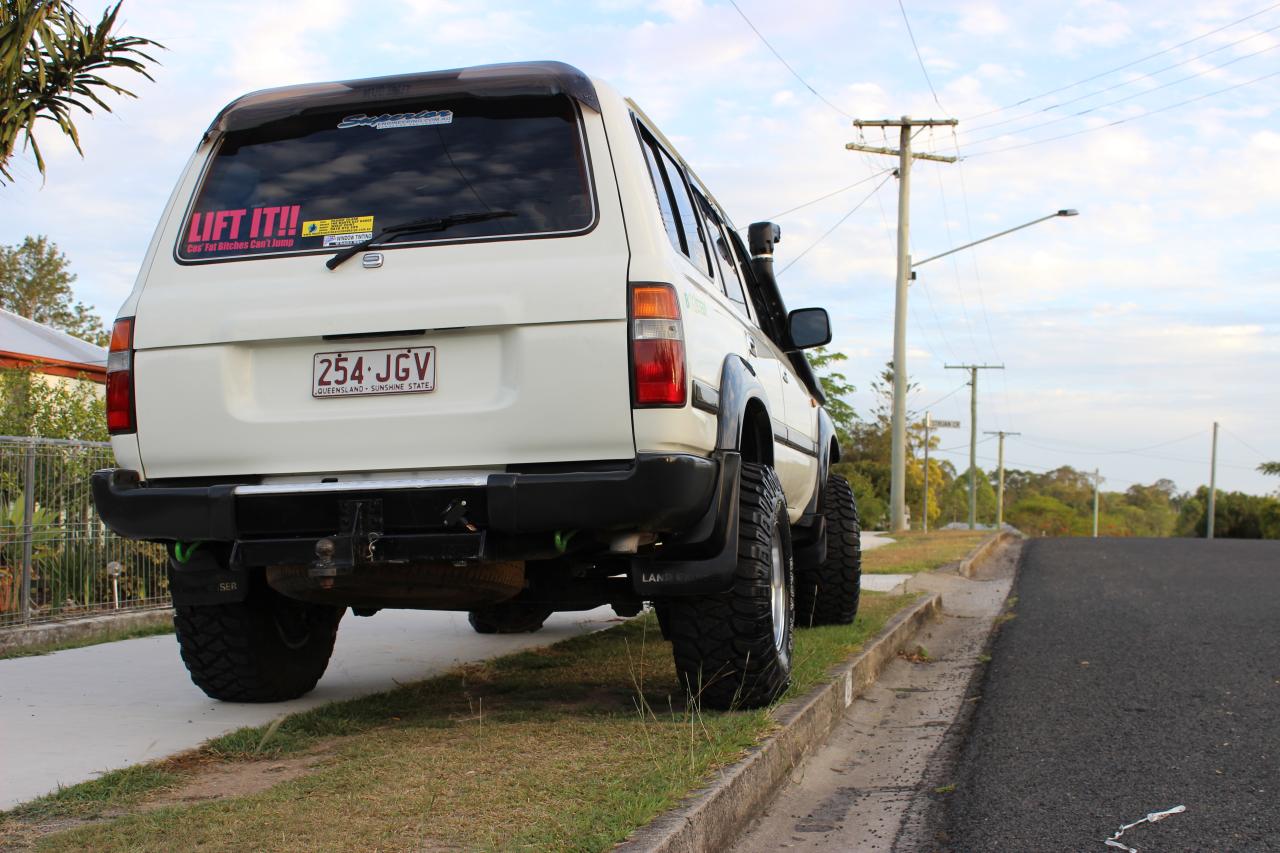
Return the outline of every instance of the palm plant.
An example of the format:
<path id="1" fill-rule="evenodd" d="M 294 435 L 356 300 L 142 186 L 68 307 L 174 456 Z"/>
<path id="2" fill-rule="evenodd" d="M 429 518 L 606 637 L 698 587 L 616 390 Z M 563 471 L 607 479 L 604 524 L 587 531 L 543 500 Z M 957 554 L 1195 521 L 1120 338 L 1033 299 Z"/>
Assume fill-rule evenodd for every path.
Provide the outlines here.
<path id="1" fill-rule="evenodd" d="M 152 79 L 145 65 L 157 61 L 142 49 L 163 46 L 143 37 L 113 35 L 121 3 L 108 7 L 96 26 L 83 20 L 66 0 L 0 0 L 0 131 L 0 177 L 13 180 L 8 165 L 20 137 L 31 150 L 42 177 L 45 173 L 45 162 L 33 132 L 39 118 L 54 122 L 83 155 L 72 114 L 75 108 L 90 114 L 94 105 L 109 113 L 112 109 L 101 97 L 107 92 L 135 98 L 133 93 L 101 76 L 102 72 L 123 68 Z"/>

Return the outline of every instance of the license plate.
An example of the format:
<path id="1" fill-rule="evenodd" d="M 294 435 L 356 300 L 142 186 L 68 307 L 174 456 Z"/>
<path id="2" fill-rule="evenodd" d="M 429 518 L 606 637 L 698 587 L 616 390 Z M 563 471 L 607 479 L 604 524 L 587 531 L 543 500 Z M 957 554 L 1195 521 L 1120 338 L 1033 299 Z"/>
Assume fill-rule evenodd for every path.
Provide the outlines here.
<path id="1" fill-rule="evenodd" d="M 432 346 L 420 347 L 315 353 L 313 363 L 312 397 L 331 397 L 430 392 L 435 390 L 436 374 L 436 348 Z"/>

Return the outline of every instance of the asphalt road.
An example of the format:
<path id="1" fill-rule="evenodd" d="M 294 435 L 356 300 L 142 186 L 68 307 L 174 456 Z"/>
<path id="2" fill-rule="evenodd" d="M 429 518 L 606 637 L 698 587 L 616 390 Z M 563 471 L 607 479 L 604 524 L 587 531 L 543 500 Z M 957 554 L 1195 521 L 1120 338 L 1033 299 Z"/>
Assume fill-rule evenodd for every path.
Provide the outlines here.
<path id="1" fill-rule="evenodd" d="M 1129 830 L 1121 840 L 1142 851 L 1280 851 L 1280 542 L 1179 540 L 1069 539 L 1028 542 L 1014 592 L 1016 617 L 999 628 L 971 727 L 961 749 L 952 792 L 945 801 L 937 844 L 946 850 L 1101 851 L 1111 833 L 1149 813 L 1185 804 L 1186 812 Z"/>

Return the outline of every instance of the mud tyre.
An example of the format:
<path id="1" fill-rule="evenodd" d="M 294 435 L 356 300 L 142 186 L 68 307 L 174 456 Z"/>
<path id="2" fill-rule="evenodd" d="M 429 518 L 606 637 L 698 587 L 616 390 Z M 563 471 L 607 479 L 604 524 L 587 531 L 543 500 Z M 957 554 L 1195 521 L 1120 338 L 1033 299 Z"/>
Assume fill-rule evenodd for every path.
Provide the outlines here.
<path id="1" fill-rule="evenodd" d="M 337 628 L 345 608 L 291 600 L 258 582 L 244 602 L 197 606 L 176 606 L 175 627 L 182 659 L 196 685 L 211 698 L 229 702 L 262 703 L 295 699 L 311 691 L 325 671 L 334 646 Z"/>
<path id="2" fill-rule="evenodd" d="M 668 599 L 661 603 L 660 613 L 672 645 L 678 676 L 692 703 L 716 710 L 764 707 L 779 697 L 790 683 L 794 633 L 793 567 L 789 526 L 783 492 L 772 467 L 743 462 L 739 492 L 739 525 L 738 562 L 730 590 L 719 594 Z"/>
<path id="3" fill-rule="evenodd" d="M 861 566 L 860 543 L 860 524 L 853 491 L 847 480 L 839 475 L 831 474 L 824 488 L 824 513 L 826 529 L 826 547 L 824 559 L 815 566 L 797 566 L 796 571 L 796 620 L 802 627 L 852 624 L 859 606 Z"/>
<path id="4" fill-rule="evenodd" d="M 481 634 L 508 634 L 531 633 L 539 631 L 554 610 L 546 606 L 517 602 L 507 602 L 469 611 L 468 620 L 474 630 Z"/>

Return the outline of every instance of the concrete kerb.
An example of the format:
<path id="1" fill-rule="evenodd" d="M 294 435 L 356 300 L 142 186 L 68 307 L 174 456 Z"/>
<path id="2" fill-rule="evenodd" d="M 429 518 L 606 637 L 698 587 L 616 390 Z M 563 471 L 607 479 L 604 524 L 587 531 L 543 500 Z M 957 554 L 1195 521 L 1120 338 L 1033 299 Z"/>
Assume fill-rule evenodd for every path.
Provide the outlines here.
<path id="1" fill-rule="evenodd" d="M 1003 530 L 987 539 L 974 548 L 960 563 L 956 571 L 960 576 L 970 579 L 974 577 L 981 565 L 995 553 L 1001 547 L 1008 542 L 1019 541 L 1022 537 L 1020 533 Z"/>
<path id="2" fill-rule="evenodd" d="M 165 607 L 154 609 L 133 611 L 81 618 L 67 621 L 46 623 L 0 631 L 0 653 L 40 645 L 62 643 L 107 636 L 115 632 L 124 632 L 142 628 L 172 624 L 173 608 Z"/>
<path id="3" fill-rule="evenodd" d="M 690 853 L 726 849 L 771 801 L 806 755 L 830 735 L 855 697 L 861 694 L 928 621 L 939 616 L 942 605 L 941 594 L 930 595 L 898 614 L 862 652 L 833 669 L 833 680 L 773 711 L 780 729 L 738 762 L 720 771 L 715 781 L 637 831 L 616 849 L 628 853 Z"/>

